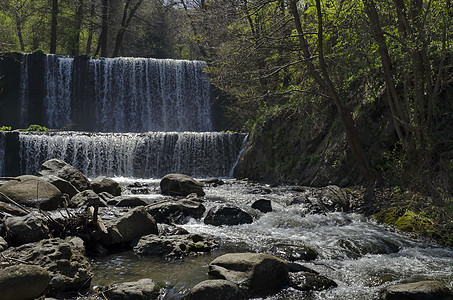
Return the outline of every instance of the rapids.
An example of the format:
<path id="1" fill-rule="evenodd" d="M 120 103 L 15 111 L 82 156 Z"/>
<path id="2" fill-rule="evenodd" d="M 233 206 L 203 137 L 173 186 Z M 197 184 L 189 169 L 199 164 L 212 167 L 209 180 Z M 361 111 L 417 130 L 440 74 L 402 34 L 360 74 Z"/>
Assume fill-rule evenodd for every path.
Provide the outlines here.
<path id="1" fill-rule="evenodd" d="M 305 204 L 288 205 L 295 196 L 319 197 L 319 189 L 304 187 L 304 192 L 297 191 L 291 186 L 270 187 L 265 185 L 230 179 L 225 179 L 226 184 L 215 187 L 205 186 L 206 195 L 204 205 L 208 209 L 217 203 L 231 203 L 240 207 L 254 216 L 255 221 L 251 224 L 218 227 L 206 225 L 200 220 L 189 219 L 186 224 L 181 226 L 190 232 L 213 238 L 219 241 L 220 247 L 210 254 L 178 260 L 165 260 L 161 258 L 139 257 L 130 251 L 92 259 L 95 275 L 93 284 L 98 285 L 137 280 L 145 277 L 149 277 L 159 282 L 165 282 L 171 287 L 161 299 L 178 299 L 194 285 L 208 278 L 207 272 L 209 263 L 216 257 L 227 252 L 267 252 L 274 244 L 286 244 L 296 246 L 307 246 L 318 252 L 318 258 L 310 262 L 299 262 L 304 265 L 335 281 L 339 287 L 319 292 L 303 292 L 290 288 L 283 290 L 278 294 L 267 298 L 268 300 L 299 299 L 356 299 L 361 300 L 378 299 L 379 291 L 387 285 L 422 280 L 438 280 L 445 283 L 451 288 L 453 284 L 453 251 L 391 231 L 358 213 L 347 213 L 337 212 L 322 214 L 307 214 L 307 208 Z M 265 214 L 251 208 L 251 204 L 257 199 L 268 199 L 272 201 L 273 211 Z M 165 199 L 166 196 L 155 194 L 140 196 L 154 201 Z M 123 177 L 115 179 L 124 186 L 138 180 Z M 158 187 L 158 181 L 141 179 L 140 183 L 148 183 L 152 187 Z"/>

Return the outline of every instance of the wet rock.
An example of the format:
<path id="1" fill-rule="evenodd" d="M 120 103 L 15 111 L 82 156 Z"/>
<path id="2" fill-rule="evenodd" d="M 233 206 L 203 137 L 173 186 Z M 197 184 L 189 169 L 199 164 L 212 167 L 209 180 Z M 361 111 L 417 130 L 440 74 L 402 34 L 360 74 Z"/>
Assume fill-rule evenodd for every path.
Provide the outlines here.
<path id="1" fill-rule="evenodd" d="M 287 283 L 288 277 L 288 266 L 286 262 L 279 258 L 268 254 L 256 253 L 230 253 L 220 256 L 211 262 L 208 273 L 217 278 L 229 280 L 234 282 L 250 296 L 264 296 L 273 294 L 277 292 Z"/>
<path id="2" fill-rule="evenodd" d="M 70 182 L 77 190 L 82 191 L 92 188 L 90 183 L 87 177 L 81 172 L 71 165 L 61 160 L 57 159 L 52 159 L 43 163 L 40 167 L 38 172 L 41 176 L 52 175 L 59 177 Z"/>
<path id="3" fill-rule="evenodd" d="M 0 252 L 1 252 L 7 249 L 8 248 L 8 244 L 4 239 L 3 237 L 0 237 Z"/>
<path id="4" fill-rule="evenodd" d="M 53 210 L 64 206 L 64 199 L 59 189 L 55 186 L 39 177 L 28 175 L 16 177 L 20 180 L 11 180 L 0 186 L 0 192 L 20 204 L 29 207 L 39 207 L 44 210 Z"/>
<path id="5" fill-rule="evenodd" d="M 303 195 L 299 195 L 294 197 L 289 201 L 288 200 L 287 205 L 292 205 L 303 204 L 310 203 L 310 202 L 307 197 L 308 196 Z"/>
<path id="6" fill-rule="evenodd" d="M 102 193 L 98 193 L 98 196 L 108 204 L 109 204 L 108 202 L 114 198 L 114 196 L 106 192 L 100 192 Z"/>
<path id="7" fill-rule="evenodd" d="M 215 187 L 221 185 L 225 184 L 226 183 L 222 180 L 217 178 L 210 178 L 202 180 L 201 181 L 202 183 L 209 184 Z"/>
<path id="8" fill-rule="evenodd" d="M 167 258 L 182 257 L 192 253 L 210 252 L 214 248 L 219 245 L 213 240 L 206 239 L 199 235 L 194 235 L 188 234 L 186 235 L 163 236 L 151 235 L 143 236 L 134 248 L 134 252 L 142 255 L 155 256 L 162 256 Z"/>
<path id="9" fill-rule="evenodd" d="M 92 190 L 85 190 L 81 192 L 80 192 L 70 199 L 68 207 L 75 208 L 85 206 L 103 207 L 107 207 L 107 203 L 103 200 Z"/>
<path id="10" fill-rule="evenodd" d="M 50 276 L 47 270 L 39 266 L 21 264 L 8 267 L 0 271 L 0 300 L 14 300 L 33 299 L 39 297 L 44 291 L 47 288 L 50 281 Z"/>
<path id="11" fill-rule="evenodd" d="M 267 213 L 272 211 L 272 205 L 270 200 L 264 199 L 259 199 L 253 203 L 251 207 L 260 211 L 264 213 Z"/>
<path id="12" fill-rule="evenodd" d="M 100 176 L 91 181 L 91 183 L 92 189 L 97 193 L 106 192 L 114 196 L 120 196 L 121 194 L 121 187 L 118 182 L 110 178 L 108 178 L 104 176 Z"/>
<path id="13" fill-rule="evenodd" d="M 296 273 L 290 273 L 289 278 L 290 286 L 295 289 L 302 291 L 319 291 L 327 289 L 334 287 L 337 287 L 337 284 L 333 281 L 324 276 L 316 274 L 309 272 L 298 272 Z"/>
<path id="14" fill-rule="evenodd" d="M 290 272 L 306 272 L 316 274 L 318 274 L 319 273 L 309 268 L 297 263 L 288 263 L 289 271 Z"/>
<path id="15" fill-rule="evenodd" d="M 158 234 L 158 230 L 156 222 L 152 216 L 148 213 L 146 211 L 144 207 L 136 207 L 119 218 L 110 221 L 106 224 L 108 233 L 101 237 L 102 243 L 107 246 L 124 243 L 129 243 L 147 234 Z"/>
<path id="16" fill-rule="evenodd" d="M 147 184 L 145 184 L 138 182 L 134 182 L 134 183 L 127 186 L 127 189 L 133 194 L 150 194 L 151 192 L 151 190 Z"/>
<path id="17" fill-rule="evenodd" d="M 187 175 L 181 174 L 166 174 L 162 179 L 160 183 L 161 192 L 165 195 L 176 196 L 186 196 L 192 193 L 196 193 L 199 196 L 204 196 L 205 194 L 203 190 L 203 184 L 199 182 Z"/>
<path id="18" fill-rule="evenodd" d="M 120 207 L 129 207 L 146 206 L 148 203 L 144 200 L 138 197 L 132 196 L 119 196 L 121 197 L 116 197 L 112 200 L 115 200 L 116 202 L 115 206 Z"/>
<path id="19" fill-rule="evenodd" d="M 185 229 L 181 227 L 161 223 L 161 224 L 158 225 L 160 234 L 168 236 L 173 235 L 182 235 L 189 234 L 189 232 Z"/>
<path id="20" fill-rule="evenodd" d="M 40 241 L 40 240 L 49 238 L 49 228 L 48 219 L 41 214 L 35 213 L 26 216 L 20 217 L 11 217 L 6 219 L 4 223 L 7 231 L 8 231 L 10 240 L 12 245 L 16 246 L 29 243 Z"/>
<path id="21" fill-rule="evenodd" d="M 382 299 L 389 300 L 453 300 L 453 292 L 442 283 L 437 281 L 422 281 L 420 282 L 408 283 L 404 284 L 392 285 L 385 288 L 382 293 Z"/>
<path id="22" fill-rule="evenodd" d="M 272 254 L 288 261 L 296 261 L 300 260 L 309 261 L 316 259 L 318 255 L 317 252 L 310 248 L 303 246 L 288 245 L 282 244 L 278 244 L 274 246 L 268 251 Z"/>
<path id="23" fill-rule="evenodd" d="M 38 265 L 47 270 L 50 276 L 50 282 L 44 294 L 51 296 L 59 294 L 63 292 L 77 292 L 89 287 L 93 275 L 91 272 L 91 266 L 84 254 L 84 250 L 80 246 L 84 242 L 79 238 L 72 237 L 65 240 L 57 238 L 43 240 L 35 243 L 30 243 L 3 251 L 0 257 L 0 266 L 5 266 L 17 264 L 17 261 L 22 261 L 28 264 L 33 264 Z"/>
<path id="24" fill-rule="evenodd" d="M 126 282 L 118 284 L 114 284 L 107 287 L 103 293 L 109 300 L 150 300 L 158 298 L 161 287 L 155 283 L 152 279 L 147 278 L 132 282 Z"/>
<path id="25" fill-rule="evenodd" d="M 338 240 L 336 244 L 341 248 L 345 250 L 348 257 L 353 258 L 358 258 L 363 256 L 367 254 L 387 254 L 396 253 L 400 251 L 401 247 L 394 241 L 388 240 L 384 238 L 378 238 L 377 236 L 375 240 L 369 240 L 365 239 L 361 240 L 359 239 L 355 240 L 351 239 L 342 239 Z"/>
<path id="26" fill-rule="evenodd" d="M 70 198 L 80 192 L 77 188 L 76 188 L 68 181 L 59 177 L 52 175 L 46 175 L 48 176 L 44 176 L 41 178 L 57 187 L 60 191 L 62 193 L 63 193 L 67 194 Z"/>
<path id="27" fill-rule="evenodd" d="M 188 294 L 182 299 L 186 300 L 242 300 L 244 298 L 237 284 L 233 282 L 226 280 L 206 280 L 201 282 L 192 288 Z"/>
<path id="28" fill-rule="evenodd" d="M 231 226 L 232 225 L 249 224 L 253 222 L 253 219 L 251 215 L 237 207 L 230 205 L 220 205 L 222 206 L 217 206 L 210 209 L 207 214 L 203 223 L 216 226 L 227 225 Z"/>
<path id="29" fill-rule="evenodd" d="M 322 211 L 327 212 L 333 212 L 331 211 L 340 212 L 345 212 L 350 211 L 350 200 L 351 194 L 346 190 L 348 189 L 338 187 L 338 186 L 331 185 L 325 187 L 319 191 L 318 197 L 310 199 L 314 205 L 317 205 Z"/>
<path id="30" fill-rule="evenodd" d="M 206 209 L 203 204 L 194 201 L 183 199 L 185 200 L 161 202 L 162 203 L 150 206 L 147 211 L 154 217 L 156 221 L 160 223 L 175 224 L 183 224 L 187 223 L 190 218 L 199 219 L 202 217 Z"/>

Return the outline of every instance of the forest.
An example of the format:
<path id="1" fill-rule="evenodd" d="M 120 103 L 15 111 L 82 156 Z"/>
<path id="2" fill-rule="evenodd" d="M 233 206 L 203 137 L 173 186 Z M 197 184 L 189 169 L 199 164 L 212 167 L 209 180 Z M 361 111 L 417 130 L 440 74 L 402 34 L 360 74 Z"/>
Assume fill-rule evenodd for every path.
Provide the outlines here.
<path id="1" fill-rule="evenodd" d="M 386 198 L 404 200 L 396 214 L 403 215 L 408 208 L 445 220 L 452 213 L 453 169 L 453 79 L 452 74 L 453 6 L 449 0 L 231 0 L 4 0 L 0 3 L 0 52 L 36 52 L 107 57 L 129 56 L 205 60 L 210 79 L 222 98 L 228 99 L 228 110 L 234 130 L 251 132 L 250 142 L 259 144 L 266 134 L 266 125 L 273 130 L 263 151 L 270 153 L 247 167 L 255 169 L 255 173 L 242 170 L 239 174 L 257 180 L 280 180 L 300 184 L 309 182 L 298 177 L 301 170 L 329 164 L 328 172 L 351 178 L 345 185 L 360 184 L 383 187 Z M 321 152 L 315 145 L 328 144 Z M 315 146 L 306 145 L 307 135 Z M 265 172 L 274 174 L 277 178 L 265 177 Z M 377 125 L 369 126 L 371 119 Z M 438 206 L 446 208 L 439 213 Z"/>

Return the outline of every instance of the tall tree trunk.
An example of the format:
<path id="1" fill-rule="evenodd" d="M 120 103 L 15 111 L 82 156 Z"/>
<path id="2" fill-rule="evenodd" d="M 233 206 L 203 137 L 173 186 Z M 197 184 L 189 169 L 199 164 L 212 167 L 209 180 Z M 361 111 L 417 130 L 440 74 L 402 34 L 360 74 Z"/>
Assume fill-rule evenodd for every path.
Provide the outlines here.
<path id="1" fill-rule="evenodd" d="M 75 35 L 74 37 L 72 53 L 71 54 L 75 56 L 79 55 L 80 45 L 80 36 L 82 25 L 83 14 L 84 0 L 79 0 L 78 3 L 77 10 L 75 16 Z"/>
<path id="2" fill-rule="evenodd" d="M 118 56 L 122 43 L 124 36 L 129 25 L 132 20 L 133 17 L 137 10 L 140 6 L 142 2 L 142 0 L 137 1 L 137 2 L 132 8 L 128 15 L 128 12 L 130 5 L 131 0 L 127 0 L 127 1 L 124 8 L 121 26 L 116 36 L 114 51 L 112 56 L 114 57 Z"/>
<path id="3" fill-rule="evenodd" d="M 318 51 L 322 76 L 313 64 L 312 59 L 307 40 L 305 38 L 304 32 L 301 25 L 297 5 L 298 0 L 292 0 L 290 6 L 291 14 L 293 15 L 296 29 L 299 41 L 306 63 L 309 72 L 312 77 L 319 86 L 322 92 L 331 99 L 333 100 L 339 114 L 340 119 L 344 127 L 349 147 L 353 156 L 362 172 L 368 180 L 372 180 L 376 178 L 376 173 L 365 153 L 361 143 L 350 112 L 345 109 L 338 93 L 329 76 L 324 58 L 323 49 L 323 28 L 322 13 L 320 4 L 320 0 L 316 0 L 317 13 L 318 19 Z"/>
<path id="4" fill-rule="evenodd" d="M 108 42 L 109 18 L 109 0 L 102 0 L 102 24 L 101 31 L 99 39 L 99 43 L 98 47 L 100 50 L 100 55 L 103 57 L 107 57 L 108 53 L 107 48 Z"/>
<path id="5" fill-rule="evenodd" d="M 22 23 L 20 17 L 17 12 L 15 14 L 16 28 L 19 41 L 21 50 L 23 52 L 25 52 L 25 47 L 22 32 Z"/>
<path id="6" fill-rule="evenodd" d="M 86 45 L 85 54 L 88 55 L 91 53 L 92 40 L 93 38 L 94 28 L 93 21 L 95 17 L 95 4 L 96 0 L 91 0 L 90 15 L 90 23 L 88 31 L 89 31 Z"/>
<path id="7" fill-rule="evenodd" d="M 50 48 L 49 52 L 52 54 L 56 54 L 57 40 L 57 26 L 58 6 L 58 0 L 52 0 L 51 20 L 51 33 L 50 44 Z"/>

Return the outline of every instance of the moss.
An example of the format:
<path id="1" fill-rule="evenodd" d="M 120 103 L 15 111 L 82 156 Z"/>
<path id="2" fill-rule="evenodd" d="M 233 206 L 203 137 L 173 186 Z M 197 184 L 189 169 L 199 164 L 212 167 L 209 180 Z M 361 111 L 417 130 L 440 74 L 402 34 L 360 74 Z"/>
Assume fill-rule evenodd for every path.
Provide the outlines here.
<path id="1" fill-rule="evenodd" d="M 382 210 L 374 215 L 378 222 L 393 226 L 402 231 L 416 233 L 420 235 L 428 237 L 432 237 L 435 231 L 434 221 L 426 216 L 422 213 L 417 213 L 411 210 L 407 210 L 402 214 L 400 209 L 396 207 L 392 207 Z"/>

